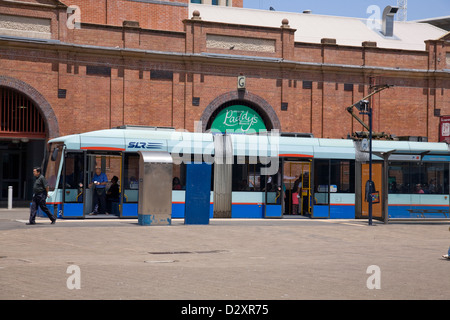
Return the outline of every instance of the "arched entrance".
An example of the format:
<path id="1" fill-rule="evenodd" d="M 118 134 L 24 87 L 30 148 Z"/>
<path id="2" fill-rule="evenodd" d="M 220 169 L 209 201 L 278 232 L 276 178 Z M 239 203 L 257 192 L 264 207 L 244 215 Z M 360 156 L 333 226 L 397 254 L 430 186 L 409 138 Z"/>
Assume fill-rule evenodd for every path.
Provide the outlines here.
<path id="1" fill-rule="evenodd" d="M 248 108 L 250 114 L 257 115 L 262 120 L 266 130 L 268 131 L 275 129 L 281 130 L 280 122 L 276 113 L 270 104 L 262 98 L 247 91 L 239 91 L 235 90 L 219 96 L 210 103 L 204 111 L 201 117 L 202 127 L 203 132 L 210 129 L 215 119 L 219 116 L 223 115 L 223 110 L 229 109 L 234 106 L 240 106 Z M 261 128 L 261 126 L 257 126 L 257 128 Z"/>
<path id="2" fill-rule="evenodd" d="M 59 136 L 59 129 L 53 110 L 43 96 L 34 88 L 20 80 L 0 75 L 0 176 L 1 186 L 0 201 L 5 202 L 8 196 L 8 187 L 13 186 L 14 206 L 27 205 L 32 196 L 32 187 L 34 179 L 32 172 L 32 167 L 41 165 L 44 155 L 46 139 Z"/>

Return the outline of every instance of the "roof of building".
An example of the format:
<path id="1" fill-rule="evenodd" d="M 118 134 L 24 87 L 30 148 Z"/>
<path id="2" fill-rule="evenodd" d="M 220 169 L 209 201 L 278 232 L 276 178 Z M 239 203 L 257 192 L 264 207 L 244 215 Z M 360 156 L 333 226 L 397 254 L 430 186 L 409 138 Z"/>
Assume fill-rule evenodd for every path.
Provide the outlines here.
<path id="1" fill-rule="evenodd" d="M 450 16 L 445 16 L 441 17 L 438 17 L 426 19 L 417 20 L 414 22 L 427 23 L 428 23 L 445 30 L 450 31 Z"/>
<path id="2" fill-rule="evenodd" d="M 297 30 L 295 34 L 295 42 L 320 43 L 322 38 L 334 38 L 337 45 L 361 46 L 363 41 L 377 42 L 377 47 L 382 48 L 426 51 L 425 41 L 438 39 L 445 35 L 447 31 L 430 24 L 411 21 L 406 22 L 394 21 L 394 37 L 385 37 L 380 31 L 382 21 L 349 17 L 332 16 L 311 14 L 252 9 L 193 4 L 189 4 L 189 16 L 191 17 L 194 10 L 199 10 L 202 21 L 207 21 L 268 27 L 280 27 L 284 18 L 288 19 L 290 27 Z"/>

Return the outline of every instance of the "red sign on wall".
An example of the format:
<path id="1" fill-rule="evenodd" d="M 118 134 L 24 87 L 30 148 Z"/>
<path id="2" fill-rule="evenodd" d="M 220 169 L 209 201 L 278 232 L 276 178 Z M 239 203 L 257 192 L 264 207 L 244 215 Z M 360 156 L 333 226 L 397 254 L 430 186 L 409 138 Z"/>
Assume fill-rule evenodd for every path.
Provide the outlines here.
<path id="1" fill-rule="evenodd" d="M 440 137 L 439 141 L 441 142 L 445 142 L 450 144 L 450 116 L 444 116 L 440 117 Z"/>

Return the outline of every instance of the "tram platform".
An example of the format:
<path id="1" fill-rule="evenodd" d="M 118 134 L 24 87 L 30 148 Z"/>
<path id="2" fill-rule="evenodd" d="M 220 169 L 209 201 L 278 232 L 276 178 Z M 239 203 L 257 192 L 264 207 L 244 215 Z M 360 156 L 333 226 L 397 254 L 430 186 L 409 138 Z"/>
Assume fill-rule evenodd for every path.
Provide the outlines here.
<path id="1" fill-rule="evenodd" d="M 376 222 L 370 227 L 366 220 L 342 219 L 331 220 L 319 219 L 211 219 L 209 225 L 185 225 L 183 219 L 173 219 L 171 226 L 139 226 L 136 219 L 110 219 L 58 220 L 54 226 L 46 218 L 38 218 L 35 226 L 26 226 L 29 208 L 16 208 L 9 210 L 0 208 L 0 299 L 5 300 L 101 300 L 105 299 L 146 300 L 313 300 L 334 299 L 343 300 L 448 299 L 450 284 L 447 280 L 450 261 L 440 257 L 447 252 L 450 243 L 449 222 L 394 222 L 387 224 Z M 79 266 L 80 289 L 69 289 L 70 266 Z M 378 276 L 380 288 L 369 288 L 374 276 Z M 379 267 L 379 274 L 372 274 L 373 266 Z"/>

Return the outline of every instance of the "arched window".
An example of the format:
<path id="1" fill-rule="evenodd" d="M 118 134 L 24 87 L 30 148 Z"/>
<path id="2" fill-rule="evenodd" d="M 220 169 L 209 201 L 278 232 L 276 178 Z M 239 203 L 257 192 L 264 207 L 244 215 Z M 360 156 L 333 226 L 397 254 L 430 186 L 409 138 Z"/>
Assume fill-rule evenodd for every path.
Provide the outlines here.
<path id="1" fill-rule="evenodd" d="M 5 87 L 0 87 L 0 137 L 4 137 L 11 138 L 16 137 L 39 138 L 45 138 L 46 136 L 45 123 L 38 109 L 33 102 L 25 95 L 16 90 Z"/>

